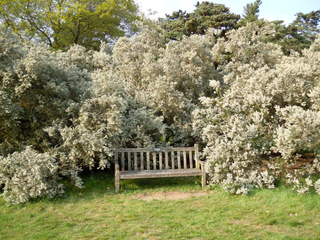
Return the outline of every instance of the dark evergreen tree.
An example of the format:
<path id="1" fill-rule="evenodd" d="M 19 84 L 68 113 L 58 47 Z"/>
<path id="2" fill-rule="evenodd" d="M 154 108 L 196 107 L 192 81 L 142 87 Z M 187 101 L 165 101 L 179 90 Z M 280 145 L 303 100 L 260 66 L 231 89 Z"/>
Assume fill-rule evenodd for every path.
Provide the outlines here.
<path id="1" fill-rule="evenodd" d="M 220 36 L 224 35 L 225 31 L 236 28 L 238 20 L 241 19 L 239 15 L 231 13 L 229 10 L 229 8 L 222 4 L 215 4 L 207 1 L 201 3 L 197 2 L 195 12 L 189 13 L 180 10 L 172 13 L 172 15 L 167 14 L 165 19 L 160 19 L 160 22 L 162 22 L 162 27 L 166 30 L 168 39 L 177 40 L 181 39 L 183 35 L 189 36 L 193 34 L 198 34 L 202 35 L 205 34 L 206 30 L 210 28 L 220 29 L 222 31 Z"/>
<path id="2" fill-rule="evenodd" d="M 296 27 L 299 35 L 303 36 L 306 41 L 313 42 L 316 38 L 317 35 L 320 31 L 319 27 L 320 19 L 320 10 L 316 11 L 313 11 L 309 13 L 305 14 L 304 14 L 300 12 L 296 14 L 297 18 L 296 19 L 293 23 Z"/>
<path id="3" fill-rule="evenodd" d="M 296 14 L 297 18 L 290 25 L 286 26 L 283 23 L 283 21 L 274 21 L 276 32 L 274 35 L 269 37 L 269 40 L 278 44 L 281 45 L 283 52 L 287 55 L 289 55 L 291 51 L 295 51 L 301 53 L 302 50 L 309 47 L 313 43 L 317 36 L 320 32 L 319 26 L 320 20 L 320 10 L 316 11 L 313 11 L 309 13 L 305 14 L 300 12 Z"/>
<path id="4" fill-rule="evenodd" d="M 244 8 L 244 13 L 242 16 L 241 21 L 240 19 L 239 24 L 240 26 L 244 26 L 249 22 L 256 22 L 258 21 L 259 13 L 259 7 L 262 3 L 262 0 L 257 0 L 253 3 L 248 3 Z"/>

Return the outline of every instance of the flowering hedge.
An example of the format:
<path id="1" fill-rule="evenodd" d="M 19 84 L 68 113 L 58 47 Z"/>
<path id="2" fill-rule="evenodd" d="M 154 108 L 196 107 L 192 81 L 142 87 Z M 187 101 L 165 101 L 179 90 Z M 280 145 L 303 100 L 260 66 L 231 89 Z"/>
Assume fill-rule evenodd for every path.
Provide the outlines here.
<path id="1" fill-rule="evenodd" d="M 320 172 L 318 160 L 320 143 L 319 99 L 320 70 L 319 66 L 320 54 L 319 49 L 320 39 L 318 38 L 308 50 L 304 50 L 302 56 L 293 52 L 289 58 L 283 55 L 278 45 L 266 42 L 266 37 L 274 32 L 271 25 L 262 28 L 249 24 L 236 31 L 230 31 L 227 35 L 228 40 L 220 39 L 213 48 L 213 60 L 219 62 L 224 75 L 223 82 L 215 80 L 211 81 L 212 90 L 221 96 L 214 98 L 201 98 L 203 107 L 194 111 L 195 120 L 193 124 L 195 129 L 201 132 L 203 139 L 207 144 L 203 154 L 208 158 L 207 167 L 213 184 L 222 184 L 227 191 L 238 194 L 246 194 L 252 188 L 265 186 L 271 188 L 275 187 L 275 179 L 284 178 L 288 183 L 293 184 L 295 189 L 300 192 L 306 192 L 312 185 L 319 192 L 319 179 L 308 176 Z M 308 152 L 314 159 L 313 163 L 307 164 L 300 169 L 291 168 L 296 164 L 296 160 Z"/>

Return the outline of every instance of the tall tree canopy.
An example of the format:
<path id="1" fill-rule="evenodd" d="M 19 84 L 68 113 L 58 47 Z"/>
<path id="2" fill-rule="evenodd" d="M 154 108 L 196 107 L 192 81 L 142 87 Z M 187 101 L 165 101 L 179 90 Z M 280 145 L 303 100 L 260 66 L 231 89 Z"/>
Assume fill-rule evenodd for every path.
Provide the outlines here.
<path id="1" fill-rule="evenodd" d="M 258 21 L 259 13 L 259 7 L 262 3 L 262 0 L 256 0 L 256 1 L 252 3 L 248 3 L 244 8 L 244 14 L 241 16 L 243 16 L 239 22 L 240 25 L 244 26 L 249 22 L 253 22 Z"/>
<path id="2" fill-rule="evenodd" d="M 320 31 L 319 25 L 320 21 L 320 10 L 316 11 L 313 11 L 309 13 L 304 14 L 300 12 L 296 14 L 296 19 L 291 24 L 287 26 L 283 24 L 283 21 L 274 21 L 276 31 L 275 35 L 270 36 L 269 41 L 274 42 L 281 45 L 283 52 L 287 55 L 289 55 L 291 51 L 295 51 L 301 53 L 303 49 L 310 47 L 315 40 Z"/>
<path id="3" fill-rule="evenodd" d="M 320 10 L 314 11 L 305 14 L 300 12 L 296 14 L 296 18 L 290 25 L 285 25 L 283 20 L 278 21 L 274 21 L 271 23 L 275 24 L 275 34 L 271 34 L 268 39 L 269 42 L 273 42 L 281 45 L 282 50 L 287 56 L 293 51 L 301 53 L 303 49 L 310 47 L 315 40 L 317 35 L 320 31 L 319 27 L 320 17 Z M 246 26 L 249 22 L 257 24 L 261 27 L 265 26 L 267 22 L 263 19 L 259 19 L 259 8 L 262 3 L 262 0 L 255 0 L 255 2 L 247 4 L 244 8 L 244 13 L 242 17 L 238 23 L 241 26 Z"/>
<path id="4" fill-rule="evenodd" d="M 311 42 L 314 42 L 317 37 L 317 35 L 320 31 L 319 27 L 320 19 L 320 10 L 316 11 L 313 11 L 309 13 L 305 14 L 304 14 L 300 12 L 296 14 L 297 18 L 296 19 L 293 23 L 297 28 L 297 32 L 305 38 L 305 40 L 310 42 L 308 48 L 311 44 Z"/>
<path id="5" fill-rule="evenodd" d="M 54 49 L 60 49 L 65 50 L 70 46 L 74 44 L 78 44 L 90 49 L 98 50 L 101 41 L 108 42 L 114 41 L 117 38 L 133 31 L 134 27 L 133 22 L 137 19 L 138 7 L 133 0 L 39 0 L 0 0 L 0 21 L 8 28 L 12 28 L 21 38 L 45 43 Z"/>
<path id="6" fill-rule="evenodd" d="M 206 1 L 201 3 L 197 2 L 195 11 L 191 13 L 187 13 L 180 10 L 172 13 L 172 15 L 166 15 L 166 19 L 161 19 L 163 28 L 167 31 L 167 37 L 174 40 L 180 39 L 184 35 L 189 36 L 193 34 L 197 34 L 204 35 L 207 29 L 212 28 L 224 30 L 229 29 L 234 29 L 240 17 L 240 16 L 229 12 L 229 8 L 222 4 L 216 4 Z"/>

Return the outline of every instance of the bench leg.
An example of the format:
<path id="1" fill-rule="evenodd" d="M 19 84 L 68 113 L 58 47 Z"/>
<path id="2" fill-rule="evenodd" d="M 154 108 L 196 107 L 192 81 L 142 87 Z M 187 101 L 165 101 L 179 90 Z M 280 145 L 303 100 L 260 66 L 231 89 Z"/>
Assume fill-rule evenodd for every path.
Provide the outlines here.
<path id="1" fill-rule="evenodd" d="M 204 166 L 202 164 L 202 188 L 205 188 L 206 186 L 206 174 Z"/>
<path id="2" fill-rule="evenodd" d="M 120 188 L 120 182 L 119 184 L 120 180 L 119 165 L 116 165 L 115 172 L 115 191 L 118 192 L 119 192 Z"/>

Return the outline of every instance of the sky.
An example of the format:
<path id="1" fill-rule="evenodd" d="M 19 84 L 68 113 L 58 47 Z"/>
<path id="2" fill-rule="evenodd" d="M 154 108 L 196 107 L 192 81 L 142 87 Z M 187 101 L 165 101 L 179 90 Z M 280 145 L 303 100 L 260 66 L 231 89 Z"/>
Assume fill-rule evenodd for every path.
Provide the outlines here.
<path id="1" fill-rule="evenodd" d="M 299 12 L 306 13 L 317 10 L 320 10 L 320 0 L 262 0 L 262 4 L 260 6 L 259 18 L 263 18 L 271 21 L 274 20 L 284 20 L 284 24 L 289 24 L 295 20 L 295 14 Z M 193 12 L 195 8 L 197 1 L 202 2 L 202 0 L 135 0 L 140 7 L 141 11 L 147 14 L 149 9 L 150 9 L 159 13 L 151 18 L 156 19 L 159 17 L 165 17 L 165 14 L 170 14 L 175 11 L 181 10 L 189 12 Z M 254 2 L 256 0 L 206 0 L 214 3 L 219 3 L 223 4 L 227 7 L 229 7 L 231 12 L 242 16 L 243 12 L 243 8 L 246 4 Z"/>

